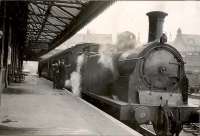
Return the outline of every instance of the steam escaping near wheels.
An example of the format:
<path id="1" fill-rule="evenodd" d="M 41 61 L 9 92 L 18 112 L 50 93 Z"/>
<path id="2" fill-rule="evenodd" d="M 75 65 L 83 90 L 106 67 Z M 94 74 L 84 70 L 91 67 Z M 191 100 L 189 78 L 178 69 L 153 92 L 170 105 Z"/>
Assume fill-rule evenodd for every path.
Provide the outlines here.
<path id="1" fill-rule="evenodd" d="M 101 45 L 93 43 L 89 43 L 79 44 L 72 48 L 66 50 L 61 54 L 54 57 L 57 59 L 66 58 L 66 63 L 71 65 L 67 70 L 68 78 L 65 83 L 67 85 L 71 85 L 72 92 L 77 96 L 81 95 L 83 99 L 87 99 L 88 101 L 126 124 L 131 124 L 141 125 L 145 123 L 152 122 L 156 135 L 178 135 L 182 129 L 182 125 L 185 123 L 199 123 L 199 107 L 187 105 L 188 99 L 188 81 L 186 76 L 183 58 L 179 52 L 174 47 L 167 43 L 167 38 L 163 37 L 162 28 L 166 14 L 166 13 L 159 11 L 148 12 L 149 20 L 149 42 L 140 47 L 136 47 L 137 43 L 133 34 L 126 32 L 120 35 L 118 41 L 114 44 Z M 43 62 L 44 66 L 51 61 L 51 59 Z"/>
<path id="2" fill-rule="evenodd" d="M 117 60 L 121 54 L 128 52 L 131 50 L 133 50 L 137 45 L 135 34 L 131 32 L 126 31 L 119 34 L 118 34 L 117 38 L 117 42 L 114 44 L 108 44 L 100 45 L 99 47 L 98 54 L 95 54 L 99 56 L 98 60 L 98 64 L 102 65 L 105 69 L 109 69 L 115 76 L 114 78 L 117 78 L 118 72 L 116 69 L 116 65 Z M 85 52 L 82 53 L 82 54 L 77 57 L 76 64 L 76 69 L 70 74 L 70 78 L 65 81 L 65 87 L 67 88 L 71 88 L 72 91 L 74 95 L 79 96 L 80 96 L 81 92 L 81 69 L 84 64 L 84 61 L 87 61 Z M 89 57 L 88 55 L 87 57 Z"/>
<path id="3" fill-rule="evenodd" d="M 76 96 L 80 96 L 81 86 L 80 88 L 81 80 L 81 76 L 80 72 L 74 71 L 73 73 L 72 71 L 70 78 L 72 90 L 72 93 Z"/>
<path id="4" fill-rule="evenodd" d="M 71 73 L 70 75 L 70 79 L 65 81 L 65 87 L 71 87 L 72 91 L 72 93 L 76 96 L 80 96 L 81 90 L 81 68 L 84 62 L 85 55 L 83 54 L 82 54 L 78 56 L 77 59 L 77 63 L 76 70 Z"/>

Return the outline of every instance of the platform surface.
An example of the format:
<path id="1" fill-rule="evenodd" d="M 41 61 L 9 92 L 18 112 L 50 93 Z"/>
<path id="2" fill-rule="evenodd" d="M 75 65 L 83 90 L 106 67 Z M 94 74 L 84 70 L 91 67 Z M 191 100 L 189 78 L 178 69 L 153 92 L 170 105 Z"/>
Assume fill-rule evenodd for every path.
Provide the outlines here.
<path id="1" fill-rule="evenodd" d="M 21 83 L 11 84 L 9 88 L 5 89 L 2 95 L 2 100 L 0 110 L 0 135 L 6 135 L 33 136 L 37 135 L 58 136 L 72 136 L 74 135 L 83 136 L 140 136 L 140 134 L 121 123 L 107 114 L 103 112 L 79 98 L 72 95 L 65 90 L 58 90 L 52 88 L 52 83 L 47 80 L 40 78 L 40 79 L 35 76 L 27 76 L 25 82 Z"/>

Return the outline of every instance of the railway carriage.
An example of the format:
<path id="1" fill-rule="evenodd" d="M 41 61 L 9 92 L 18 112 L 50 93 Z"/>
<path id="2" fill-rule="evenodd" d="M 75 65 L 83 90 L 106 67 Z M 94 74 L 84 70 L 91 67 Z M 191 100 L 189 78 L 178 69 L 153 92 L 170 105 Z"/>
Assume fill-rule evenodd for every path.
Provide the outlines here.
<path id="1" fill-rule="evenodd" d="M 124 53 L 117 53 L 108 58 L 104 59 L 109 65 L 108 67 L 101 62 L 102 54 L 97 51 L 100 45 L 92 43 L 80 44 L 64 51 L 45 60 L 40 61 L 39 70 L 42 73 L 49 73 L 41 76 L 47 76 L 51 79 L 52 78 L 51 69 L 51 62 L 63 58 L 65 59 L 65 65 L 71 64 L 70 69 L 66 69 L 66 80 L 70 78 L 71 73 L 76 70 L 78 64 L 77 59 L 82 54 L 85 56 L 79 72 L 80 76 L 80 84 L 81 96 L 88 101 L 126 124 L 140 131 L 140 127 L 139 125 L 152 122 L 156 134 L 160 136 L 171 136 L 175 134 L 178 135 L 182 129 L 182 125 L 186 123 L 191 123 L 199 122 L 199 112 L 198 114 L 199 107 L 195 107 L 187 105 L 188 97 L 188 80 L 184 68 L 184 62 L 179 52 L 172 46 L 166 43 L 166 39 L 165 35 L 162 35 L 162 27 L 164 20 L 164 18 L 167 14 L 163 12 L 156 11 L 148 13 L 150 23 L 149 32 L 149 42 L 141 47 L 133 49 L 129 54 L 124 55 Z"/>

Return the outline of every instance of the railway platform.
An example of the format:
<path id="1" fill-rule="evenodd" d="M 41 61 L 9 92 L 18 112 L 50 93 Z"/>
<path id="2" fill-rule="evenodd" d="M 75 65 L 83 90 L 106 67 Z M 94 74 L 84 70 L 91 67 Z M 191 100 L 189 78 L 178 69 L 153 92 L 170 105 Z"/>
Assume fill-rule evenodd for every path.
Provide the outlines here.
<path id="1" fill-rule="evenodd" d="M 52 83 L 45 79 L 34 76 L 27 76 L 24 83 L 13 83 L 7 88 L 3 91 L 1 104 L 0 109 L 0 136 L 4 135 L 9 136 L 47 136 L 72 136 L 76 135 L 81 136 L 139 136 L 142 135 L 131 129 L 107 114 L 101 111 L 95 107 L 78 97 L 76 97 L 64 90 L 58 90 L 52 88 Z"/>

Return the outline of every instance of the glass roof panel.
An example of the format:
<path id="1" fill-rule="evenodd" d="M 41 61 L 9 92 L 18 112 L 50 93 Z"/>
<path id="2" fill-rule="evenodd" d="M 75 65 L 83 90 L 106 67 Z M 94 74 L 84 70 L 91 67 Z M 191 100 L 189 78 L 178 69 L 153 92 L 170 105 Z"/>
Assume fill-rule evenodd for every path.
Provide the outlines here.
<path id="1" fill-rule="evenodd" d="M 30 5 L 30 9 L 29 10 L 36 14 L 40 14 L 39 8 L 35 5 L 31 3 L 30 3 L 29 7 Z"/>
<path id="2" fill-rule="evenodd" d="M 54 37 L 58 35 L 54 33 L 46 33 L 42 32 L 41 35 L 47 35 L 54 36 Z"/>
<path id="3" fill-rule="evenodd" d="M 60 6 L 69 7 L 73 6 L 74 7 L 81 8 L 83 6 L 82 3 L 61 3 L 56 1 L 55 3 L 54 1 L 55 5 Z"/>
<path id="4" fill-rule="evenodd" d="M 49 45 L 49 49 L 52 49 L 59 44 L 63 42 L 63 40 L 69 38 L 72 34 L 81 28 L 83 26 L 76 22 L 79 22 L 77 21 L 73 21 L 75 19 L 82 21 L 83 25 L 92 19 L 87 18 L 85 19 L 81 18 L 83 17 L 78 16 L 83 8 L 89 8 L 89 10 L 93 8 L 94 8 L 94 14 L 97 14 L 99 11 L 95 8 L 89 4 L 86 4 L 90 1 L 88 0 L 51 0 L 47 1 L 39 0 L 29 0 L 28 3 L 28 13 L 27 26 L 26 41 L 29 43 L 33 42 L 37 44 L 38 46 L 44 42 L 48 43 L 51 47 Z M 82 14 L 87 16 L 89 14 L 87 10 Z M 65 39 L 58 37 L 61 33 L 64 38 Z M 73 22 L 75 23 L 71 24 L 72 20 Z M 98 3 L 97 6 L 98 8 Z"/>
<path id="5" fill-rule="evenodd" d="M 55 6 L 54 5 L 51 9 L 51 13 L 52 13 L 57 16 L 66 17 L 71 17 L 71 16 L 61 9 Z"/>
<path id="6" fill-rule="evenodd" d="M 63 7 L 63 9 L 64 9 L 70 13 L 75 16 L 81 11 L 75 8 L 71 8 Z"/>
<path id="7" fill-rule="evenodd" d="M 52 23 L 52 24 L 65 26 L 65 23 L 61 20 L 63 19 L 57 19 L 53 17 L 50 17 L 46 20 L 48 20 L 48 22 Z"/>
<path id="8" fill-rule="evenodd" d="M 55 26 L 49 25 L 45 25 L 45 28 L 48 30 L 57 31 L 61 31 L 61 29 Z"/>

